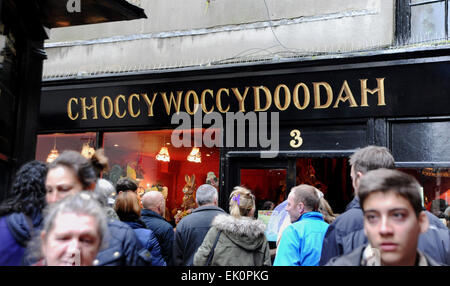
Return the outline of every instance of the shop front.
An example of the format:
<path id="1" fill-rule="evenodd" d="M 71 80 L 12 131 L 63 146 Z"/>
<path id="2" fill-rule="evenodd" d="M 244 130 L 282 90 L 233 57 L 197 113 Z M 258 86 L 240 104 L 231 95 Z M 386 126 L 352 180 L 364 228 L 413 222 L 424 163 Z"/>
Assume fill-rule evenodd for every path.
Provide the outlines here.
<path id="1" fill-rule="evenodd" d="M 377 53 L 341 58 L 329 58 L 269 63 L 126 74 L 78 79 L 52 79 L 43 82 L 36 158 L 45 161 L 51 154 L 68 149 L 82 151 L 87 154 L 94 149 L 103 147 L 110 162 L 110 170 L 102 176 L 115 183 L 120 177 L 130 176 L 139 183 L 140 191 L 158 190 L 167 196 L 166 218 L 173 222 L 176 214 L 185 214 L 190 207 L 197 186 L 210 182 L 219 189 L 219 205 L 227 210 L 228 197 L 234 186 L 245 185 L 256 195 L 259 208 L 267 201 L 277 204 L 285 199 L 290 188 L 301 183 L 315 185 L 322 191 L 336 213 L 342 213 L 353 195 L 348 157 L 358 148 L 373 144 L 388 147 L 396 160 L 397 167 L 416 176 L 424 187 L 424 203 L 428 205 L 438 198 L 448 201 L 450 158 L 450 65 L 449 49 Z"/>

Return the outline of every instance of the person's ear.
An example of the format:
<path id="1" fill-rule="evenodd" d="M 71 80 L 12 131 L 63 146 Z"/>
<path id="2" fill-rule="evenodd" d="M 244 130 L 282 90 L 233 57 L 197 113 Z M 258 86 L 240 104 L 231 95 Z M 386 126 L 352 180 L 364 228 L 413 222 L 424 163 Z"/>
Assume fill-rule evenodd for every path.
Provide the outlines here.
<path id="1" fill-rule="evenodd" d="M 363 175 L 363 173 L 358 171 L 357 173 L 356 171 L 355 178 L 355 186 L 357 190 L 359 186 L 359 183 Z"/>
<path id="2" fill-rule="evenodd" d="M 429 224 L 429 220 L 425 212 L 423 211 L 421 211 L 418 218 L 418 222 L 420 227 L 420 233 L 424 233 L 428 230 Z"/>
<path id="3" fill-rule="evenodd" d="M 302 213 L 304 211 L 304 207 L 305 207 L 303 202 L 301 202 L 298 204 L 300 212 Z"/>

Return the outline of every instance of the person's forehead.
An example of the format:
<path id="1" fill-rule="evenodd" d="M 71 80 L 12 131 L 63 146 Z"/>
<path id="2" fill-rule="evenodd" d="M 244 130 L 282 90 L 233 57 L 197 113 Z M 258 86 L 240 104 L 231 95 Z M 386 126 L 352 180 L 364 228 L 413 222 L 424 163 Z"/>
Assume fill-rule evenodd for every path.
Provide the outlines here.
<path id="1" fill-rule="evenodd" d="M 372 210 L 384 211 L 388 211 L 392 209 L 407 209 L 413 211 L 411 203 L 404 197 L 393 191 L 382 192 L 380 191 L 375 191 L 369 194 L 364 202 L 363 208 L 365 211 Z"/>
<path id="2" fill-rule="evenodd" d="M 74 173 L 71 169 L 67 167 L 62 165 L 58 165 L 58 166 L 49 170 L 47 176 L 47 180 L 51 179 L 54 177 L 58 177 L 58 179 L 64 178 L 71 179 L 76 179 L 76 177 Z"/>
<path id="3" fill-rule="evenodd" d="M 63 233 L 65 232 L 70 233 L 97 232 L 97 221 L 94 217 L 89 215 L 79 214 L 67 212 L 68 213 L 61 213 L 56 216 L 53 227 L 53 231 L 59 233 Z"/>

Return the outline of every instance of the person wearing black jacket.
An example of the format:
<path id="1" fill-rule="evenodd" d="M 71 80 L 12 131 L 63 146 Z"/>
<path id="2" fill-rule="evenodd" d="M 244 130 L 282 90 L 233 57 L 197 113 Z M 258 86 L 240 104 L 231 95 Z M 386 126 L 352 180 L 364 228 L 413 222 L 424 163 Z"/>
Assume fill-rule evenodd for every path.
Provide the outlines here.
<path id="1" fill-rule="evenodd" d="M 213 219 L 220 214 L 226 214 L 224 210 L 218 207 L 218 197 L 217 190 L 212 185 L 204 184 L 199 187 L 196 192 L 196 201 L 199 207 L 192 211 L 192 213 L 181 219 L 176 228 L 173 250 L 173 262 L 174 266 L 192 266 L 193 264 L 194 255 L 202 243 L 211 226 Z"/>
<path id="2" fill-rule="evenodd" d="M 165 212 L 165 199 L 162 193 L 158 191 L 151 191 L 143 195 L 141 199 L 143 208 L 141 211 L 141 219 L 145 224 L 147 228 L 153 231 L 158 241 L 161 248 L 161 253 L 168 266 L 172 266 L 172 254 L 174 235 L 174 231 L 172 225 L 165 220 L 163 216 Z"/>
<path id="3" fill-rule="evenodd" d="M 364 232 L 368 238 L 368 242 L 358 246 L 349 253 L 331 259 L 326 265 L 331 266 L 440 266 L 445 264 L 436 261 L 427 253 L 418 248 L 419 235 L 427 231 L 429 227 L 429 219 L 421 204 L 420 186 L 416 179 L 410 175 L 396 170 L 380 169 L 368 172 L 361 180 L 358 192 L 363 215 Z"/>
<path id="4" fill-rule="evenodd" d="M 357 192 L 360 180 L 368 171 L 381 168 L 394 169 L 394 159 L 387 148 L 375 146 L 368 146 L 358 150 L 350 157 L 351 174 L 355 196 L 353 200 L 349 203 L 344 213 L 337 217 L 334 223 L 330 225 L 324 239 L 321 257 L 319 265 L 323 266 L 332 258 L 347 254 L 351 252 L 355 249 L 367 243 L 367 238 L 364 233 L 363 217 L 363 213 L 361 209 Z M 450 264 L 450 236 L 444 225 L 435 217 L 430 212 L 426 211 L 430 224 L 429 230 L 419 236 L 418 248 L 439 263 L 446 264 Z"/>

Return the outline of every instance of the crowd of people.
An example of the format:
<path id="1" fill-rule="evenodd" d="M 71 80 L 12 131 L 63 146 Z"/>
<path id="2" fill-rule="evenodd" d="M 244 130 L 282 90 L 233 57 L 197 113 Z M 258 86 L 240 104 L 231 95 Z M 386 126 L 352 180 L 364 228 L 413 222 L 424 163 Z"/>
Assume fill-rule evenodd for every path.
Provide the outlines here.
<path id="1" fill-rule="evenodd" d="M 137 192 L 138 187 L 132 179 L 122 178 L 114 185 L 100 176 L 109 165 L 101 149 L 89 160 L 76 151 L 64 151 L 50 164 L 34 161 L 24 164 L 16 174 L 9 197 L 0 206 L 0 265 L 49 266 L 67 265 L 72 266 L 252 266 L 375 266 L 383 265 L 432 266 L 450 265 L 450 230 L 436 215 L 427 211 L 422 205 L 421 188 L 415 177 L 394 169 L 394 159 L 386 147 L 368 146 L 356 151 L 350 158 L 352 184 L 355 196 L 341 215 L 334 214 L 322 192 L 313 186 L 301 184 L 291 189 L 286 200 L 277 206 L 267 204 L 268 208 L 284 214 L 277 227 L 276 249 L 271 249 L 265 233 L 266 226 L 261 220 L 255 219 L 256 199 L 251 190 L 237 185 L 229 195 L 229 214 L 218 206 L 218 190 L 208 183 L 197 187 L 195 199 L 197 207 L 174 227 L 165 218 L 165 198 L 159 191 L 150 191 L 141 197 Z"/>

